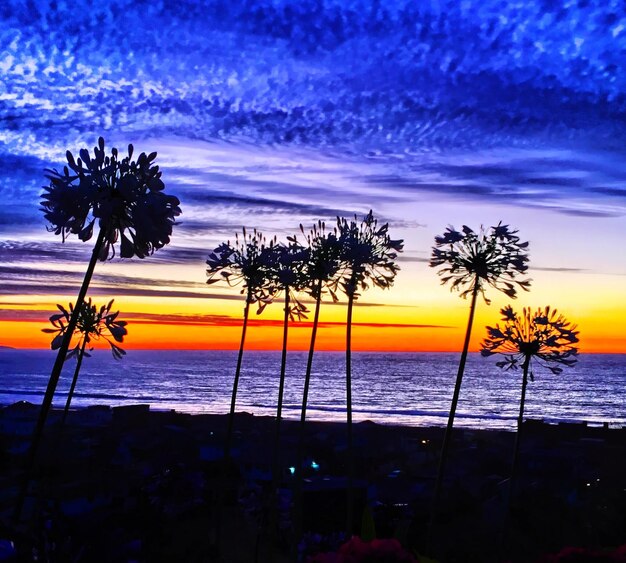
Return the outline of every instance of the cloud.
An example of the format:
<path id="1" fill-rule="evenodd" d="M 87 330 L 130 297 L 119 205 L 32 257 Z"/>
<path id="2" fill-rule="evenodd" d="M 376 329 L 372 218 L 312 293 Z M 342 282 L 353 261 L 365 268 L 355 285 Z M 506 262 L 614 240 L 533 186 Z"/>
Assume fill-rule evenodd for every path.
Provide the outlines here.
<path id="1" fill-rule="evenodd" d="M 188 326 L 225 327 L 242 327 L 242 318 L 226 315 L 204 314 L 192 315 L 148 313 L 128 311 L 120 311 L 120 319 L 128 322 L 130 326 L 138 324 Z M 19 322 L 41 322 L 44 326 L 48 321 L 49 316 L 57 312 L 57 310 L 4 308 L 0 308 L 0 321 Z M 361 322 L 354 322 L 353 327 L 380 329 L 450 329 L 454 327 L 446 325 Z M 282 328 L 284 321 L 251 317 L 247 324 L 252 327 L 259 327 Z M 311 321 L 290 322 L 290 329 L 311 329 L 312 325 Z M 318 328 L 344 328 L 346 323 L 324 321 L 318 324 Z M 113 309 L 118 310 L 114 305 Z"/>
<path id="2" fill-rule="evenodd" d="M 575 273 L 582 273 L 590 271 L 583 268 L 559 267 L 550 267 L 532 266 L 528 269 L 531 271 L 533 270 L 551 272 Z"/>
<path id="3" fill-rule="evenodd" d="M 135 297 L 174 298 L 193 298 L 243 301 L 240 287 L 234 288 L 228 293 L 211 292 L 205 282 L 166 279 L 103 273 L 98 273 L 92 280 L 88 293 L 93 296 Z M 0 295 L 40 295 L 47 294 L 76 296 L 84 275 L 83 271 L 56 270 L 45 270 L 24 266 L 8 266 L 0 266 L 0 275 L 5 281 L 0 287 Z M 357 301 L 355 307 L 381 307 L 389 305 L 381 303 Z M 345 306 L 345 303 L 328 301 L 324 306 Z M 309 297 L 302 297 L 301 302 L 307 304 L 314 303 Z M 394 305 L 398 307 L 405 307 L 402 305 Z"/>
<path id="4" fill-rule="evenodd" d="M 411 214 L 417 201 L 498 205 L 600 219 L 626 216 L 625 102 L 626 76 L 622 59 L 626 38 L 619 22 L 626 17 L 621 5 L 591 0 L 563 10 L 549 2 L 504 3 L 499 0 L 422 2 L 410 0 L 376 3 L 355 1 L 301 2 L 254 0 L 241 3 L 200 3 L 196 1 L 97 3 L 81 0 L 68 3 L 33 0 L 25 10 L 22 2 L 11 0 L 4 5 L 0 25 L 0 117 L 4 125 L 0 133 L 0 265 L 31 265 L 29 271 L 5 271 L 0 294 L 39 294 L 50 289 L 73 296 L 82 274 L 70 270 L 90 259 L 91 243 L 65 242 L 48 233 L 38 208 L 45 167 L 63 167 L 65 150 L 92 147 L 101 133 L 111 147 L 133 142 L 139 151 L 157 149 L 168 191 L 180 196 L 183 214 L 174 230 L 173 244 L 149 257 L 155 265 L 203 264 L 211 247 L 247 226 L 283 236 L 317 220 L 381 210 L 381 221 L 406 230 L 422 226 Z M 156 297 L 240 299 L 237 294 L 208 295 L 202 286 L 165 279 L 96 276 L 93 293 Z M 418 253 L 400 255 L 400 263 L 429 262 Z"/>

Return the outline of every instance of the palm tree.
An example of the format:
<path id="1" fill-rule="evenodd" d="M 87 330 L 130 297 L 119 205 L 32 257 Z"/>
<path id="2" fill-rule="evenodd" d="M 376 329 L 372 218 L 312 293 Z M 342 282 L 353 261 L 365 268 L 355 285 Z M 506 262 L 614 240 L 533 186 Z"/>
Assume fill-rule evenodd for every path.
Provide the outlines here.
<path id="1" fill-rule="evenodd" d="M 245 301 L 242 330 L 231 400 L 224 451 L 224 459 L 227 466 L 230 458 L 236 401 L 250 310 L 252 304 L 258 304 L 257 314 L 261 313 L 267 305 L 271 302 L 276 291 L 273 281 L 270 277 L 270 270 L 273 259 L 275 241 L 271 240 L 268 244 L 264 236 L 255 229 L 251 234 L 244 227 L 242 239 L 237 234 L 234 245 L 228 241 L 217 246 L 209 255 L 206 262 L 207 266 L 208 284 L 216 283 L 223 280 L 230 286 L 242 285 L 240 293 L 245 296 Z"/>
<path id="2" fill-rule="evenodd" d="M 567 321 L 565 317 L 549 307 L 540 308 L 533 312 L 528 308 L 524 308 L 522 314 L 518 315 L 510 305 L 501 310 L 503 326 L 487 327 L 488 336 L 483 341 L 481 355 L 485 357 L 495 354 L 504 354 L 504 359 L 495 363 L 498 367 L 508 370 L 522 368 L 522 387 L 511 473 L 511 490 L 517 473 L 520 439 L 522 429 L 527 383 L 534 380 L 532 368 L 533 362 L 545 367 L 555 374 L 560 374 L 563 370 L 560 365 L 571 367 L 577 362 L 576 356 L 579 351 L 575 345 L 579 341 L 576 326 Z"/>
<path id="3" fill-rule="evenodd" d="M 122 157 L 114 147 L 109 156 L 105 155 L 105 140 L 100 136 L 93 157 L 84 148 L 79 151 L 79 158 L 75 159 L 70 151 L 66 152 L 67 165 L 61 171 L 46 169 L 46 177 L 51 183 L 44 189 L 41 206 L 45 219 L 50 223 L 49 230 L 65 239 L 69 234 L 76 234 L 81 241 L 90 241 L 97 226 L 96 242 L 65 334 L 60 345 L 47 387 L 32 438 L 23 479 L 15 507 L 14 520 L 19 519 L 43 430 L 73 333 L 98 259 L 104 261 L 115 255 L 115 245 L 120 242 L 120 255 L 124 258 L 144 258 L 169 243 L 175 219 L 181 212 L 178 198 L 165 194 L 161 171 L 154 163 L 157 153 L 141 153 L 136 161 L 132 159 L 133 145 L 128 145 L 128 156 Z"/>
<path id="4" fill-rule="evenodd" d="M 371 210 L 359 224 L 355 215 L 355 221 L 348 221 L 344 218 L 338 218 L 337 225 L 342 253 L 342 260 L 347 267 L 340 285 L 348 298 L 346 329 L 346 388 L 347 392 L 348 480 L 347 533 L 352 534 L 353 516 L 353 490 L 354 458 L 352 432 L 351 348 L 353 307 L 361 292 L 367 289 L 370 285 L 385 289 L 390 288 L 399 269 L 395 262 L 397 255 L 403 248 L 403 240 L 392 240 L 388 233 L 388 224 L 379 227 Z"/>
<path id="5" fill-rule="evenodd" d="M 460 233 L 452 227 L 448 227 L 444 235 L 435 237 L 435 246 L 432 251 L 430 267 L 442 267 L 438 272 L 442 285 L 451 282 L 451 290 L 460 292 L 461 297 L 471 296 L 469 317 L 447 425 L 444 436 L 435 486 L 431 523 L 432 527 L 439 501 L 451 435 L 467 357 L 477 298 L 479 292 L 487 304 L 491 303 L 485 293 L 489 286 L 501 291 L 511 298 L 516 298 L 518 287 L 528 291 L 531 280 L 518 278 L 528 270 L 528 242 L 521 242 L 516 230 L 510 230 L 509 226 L 501 223 L 486 230 L 482 226 L 478 234 L 465 225 Z"/>
<path id="6" fill-rule="evenodd" d="M 61 423 L 64 424 L 69 410 L 84 356 L 91 356 L 85 349 L 92 343 L 102 338 L 109 344 L 114 358 L 119 360 L 127 353 L 114 342 L 122 343 L 127 332 L 126 321 L 117 320 L 118 312 L 112 313 L 111 310 L 114 300 L 98 308 L 90 299 L 83 303 L 74 332 L 79 334 L 79 339 L 74 348 L 69 351 L 65 359 L 76 357 L 77 362 L 67 399 Z M 56 334 L 51 343 L 51 349 L 55 350 L 60 347 L 75 307 L 70 303 L 69 310 L 58 304 L 59 313 L 52 315 L 49 319 L 54 328 L 42 329 L 42 332 Z"/>

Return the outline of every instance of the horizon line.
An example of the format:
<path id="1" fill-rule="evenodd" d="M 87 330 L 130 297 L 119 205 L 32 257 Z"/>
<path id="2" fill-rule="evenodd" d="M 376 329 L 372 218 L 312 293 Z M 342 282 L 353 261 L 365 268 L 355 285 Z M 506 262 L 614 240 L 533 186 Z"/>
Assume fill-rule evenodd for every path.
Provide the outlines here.
<path id="1" fill-rule="evenodd" d="M 237 346 L 232 348 L 135 348 L 125 349 L 129 351 L 173 352 L 207 351 L 218 352 L 235 352 L 239 350 Z M 369 353 L 392 354 L 399 353 L 406 354 L 429 353 L 452 354 L 461 354 L 461 351 L 441 350 L 393 350 L 367 349 L 353 349 L 351 353 Z M 57 352 L 49 348 L 37 347 L 20 347 L 0 345 L 0 351 L 5 350 L 28 351 L 46 351 Z M 626 355 L 626 352 L 600 350 L 602 351 L 590 351 L 580 352 L 576 355 Z M 244 351 L 247 352 L 281 352 L 282 348 L 251 348 Z M 315 353 L 345 353 L 345 348 L 337 349 L 326 349 L 315 350 Z M 308 352 L 308 348 L 296 348 L 294 349 L 288 349 L 288 352 Z M 96 348 L 91 352 L 109 352 L 109 348 Z M 470 350 L 469 353 L 474 354 L 479 354 L 481 350 Z"/>

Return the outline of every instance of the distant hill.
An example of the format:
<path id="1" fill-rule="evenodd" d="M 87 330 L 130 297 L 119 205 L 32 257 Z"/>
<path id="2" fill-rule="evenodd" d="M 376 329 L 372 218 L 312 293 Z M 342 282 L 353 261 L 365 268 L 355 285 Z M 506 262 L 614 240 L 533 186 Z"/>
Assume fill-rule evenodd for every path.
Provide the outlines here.
<path id="1" fill-rule="evenodd" d="M 0 345 L 0 350 L 15 350 L 16 348 L 10 346 L 6 346 Z"/>

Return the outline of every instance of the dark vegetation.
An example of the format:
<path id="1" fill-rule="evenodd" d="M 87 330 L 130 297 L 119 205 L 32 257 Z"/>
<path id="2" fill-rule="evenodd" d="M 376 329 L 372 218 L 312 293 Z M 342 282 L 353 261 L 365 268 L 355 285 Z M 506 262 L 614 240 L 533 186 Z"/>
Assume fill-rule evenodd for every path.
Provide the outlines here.
<path id="1" fill-rule="evenodd" d="M 114 147 L 107 157 L 101 137 L 92 157 L 84 148 L 77 160 L 68 150 L 64 171 L 48 171 L 42 207 L 51 230 L 64 238 L 71 233 L 88 242 L 97 232 L 92 257 L 75 304 L 51 316 L 52 348 L 59 351 L 41 409 L 20 403 L 0 411 L 4 442 L 3 514 L 17 492 L 12 522 L 0 535 L 11 538 L 16 547 L 6 546 L 8 560 L 83 561 L 368 561 L 429 561 L 424 553 L 443 561 L 528 561 L 572 543 L 608 548 L 622 542 L 626 523 L 623 431 L 573 426 L 553 427 L 524 421 L 525 394 L 536 367 L 544 365 L 555 374 L 576 362 L 578 332 L 564 317 L 548 307 L 516 314 L 510 306 L 502 309 L 503 326 L 488 327 L 482 355 L 505 354 L 498 366 L 523 371 L 517 433 L 452 431 L 477 301 L 491 287 L 515 299 L 518 288 L 528 290 L 528 247 L 510 227 L 501 223 L 487 229 L 451 228 L 436 238 L 430 265 L 439 269 L 442 283 L 470 299 L 470 313 L 446 430 L 352 425 L 351 341 L 354 306 L 368 287 L 391 288 L 399 269 L 396 260 L 404 241 L 391 239 L 388 223 L 380 225 L 371 211 L 361 219 L 339 218 L 331 229 L 322 221 L 281 243 L 250 229 L 210 251 L 206 262 L 209 285 L 220 282 L 240 289 L 244 304 L 241 336 L 228 416 L 193 417 L 176 413 L 150 413 L 147 406 L 69 410 L 80 367 L 94 341 L 105 339 L 118 359 L 125 353 L 119 346 L 128 331 L 109 304 L 99 308 L 84 299 L 97 261 L 119 256 L 145 258 L 167 244 L 180 211 L 178 198 L 166 195 L 155 153 L 121 157 Z M 235 414 L 251 306 L 259 313 L 283 296 L 283 340 L 276 417 L 269 419 Z M 326 296 L 337 303 L 340 292 L 346 296 L 346 425 L 307 423 L 306 416 L 321 304 Z M 314 306 L 300 421 L 281 420 L 289 323 L 310 318 L 309 300 Z M 63 362 L 74 355 L 78 361 L 65 411 L 46 423 Z"/>

